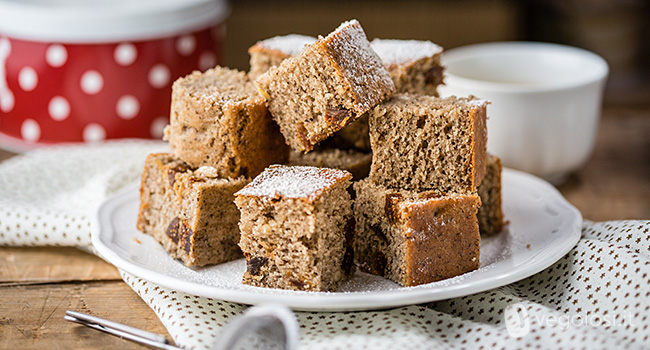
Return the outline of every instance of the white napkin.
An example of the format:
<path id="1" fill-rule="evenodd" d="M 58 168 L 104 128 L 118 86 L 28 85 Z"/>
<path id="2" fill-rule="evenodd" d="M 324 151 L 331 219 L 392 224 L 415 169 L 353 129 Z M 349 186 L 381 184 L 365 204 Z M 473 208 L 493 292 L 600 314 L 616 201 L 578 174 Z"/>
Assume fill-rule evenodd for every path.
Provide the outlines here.
<path id="1" fill-rule="evenodd" d="M 582 237 L 577 246 L 555 264 L 540 273 L 516 283 L 478 294 L 424 305 L 414 305 L 388 310 L 356 312 L 298 312 L 300 347 L 307 349 L 394 349 L 402 347 L 412 349 L 486 349 L 551 348 L 574 349 L 650 348 L 650 221 L 615 221 L 584 224 Z M 37 150 L 0 163 L 0 245 L 27 246 L 60 245 L 88 248 L 90 244 L 89 220 L 99 204 L 124 186 L 140 178 L 146 154 L 168 150 L 162 142 L 127 140 L 89 146 L 65 146 Z M 248 306 L 176 292 L 122 272 L 123 279 L 154 310 L 177 344 L 191 349 L 208 349 L 223 327 L 235 316 L 246 310 Z"/>

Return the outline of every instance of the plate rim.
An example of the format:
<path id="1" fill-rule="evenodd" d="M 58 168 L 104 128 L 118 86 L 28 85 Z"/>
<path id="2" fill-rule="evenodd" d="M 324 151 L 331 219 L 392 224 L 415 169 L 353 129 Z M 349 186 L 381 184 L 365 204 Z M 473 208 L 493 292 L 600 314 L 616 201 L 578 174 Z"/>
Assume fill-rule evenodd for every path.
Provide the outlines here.
<path id="1" fill-rule="evenodd" d="M 91 225 L 92 232 L 91 236 L 92 244 L 101 257 L 121 270 L 142 279 L 168 288 L 194 295 L 225 300 L 232 302 L 252 305 L 274 303 L 281 303 L 295 310 L 308 311 L 348 311 L 377 310 L 424 303 L 465 296 L 482 292 L 513 283 L 531 276 L 547 268 L 567 254 L 580 240 L 583 219 L 581 213 L 570 203 L 566 200 L 558 190 L 546 181 L 525 172 L 504 167 L 503 172 L 509 176 L 524 178 L 551 192 L 557 203 L 570 212 L 570 219 L 566 226 L 571 230 L 564 234 L 566 242 L 562 247 L 547 247 L 536 252 L 533 257 L 518 265 L 513 269 L 490 279 L 475 281 L 469 284 L 462 283 L 447 285 L 441 290 L 417 287 L 400 287 L 403 293 L 397 293 L 393 290 L 341 293 L 319 292 L 289 292 L 280 290 L 276 293 L 256 293 L 252 290 L 238 290 L 201 284 L 195 281 L 180 280 L 171 276 L 139 266 L 128 261 L 101 240 L 108 234 L 101 224 L 116 208 L 136 195 L 135 189 L 140 183 L 134 183 L 123 188 L 100 205 Z M 111 239 L 116 231 L 111 229 Z"/>

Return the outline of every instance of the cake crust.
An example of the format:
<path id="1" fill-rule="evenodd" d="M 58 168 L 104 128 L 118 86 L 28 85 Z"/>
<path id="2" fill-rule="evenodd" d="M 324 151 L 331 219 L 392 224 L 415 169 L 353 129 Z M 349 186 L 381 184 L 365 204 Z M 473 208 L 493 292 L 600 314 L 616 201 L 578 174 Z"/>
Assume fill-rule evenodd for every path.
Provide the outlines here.
<path id="1" fill-rule="evenodd" d="M 403 286 L 413 286 L 437 281 L 457 276 L 478 268 L 480 252 L 480 237 L 476 215 L 481 199 L 475 194 L 454 194 L 440 195 L 431 191 L 419 192 L 391 189 L 374 184 L 367 178 L 353 184 L 357 197 L 354 206 L 354 210 L 357 230 L 354 246 L 355 258 L 361 270 L 385 277 Z"/>

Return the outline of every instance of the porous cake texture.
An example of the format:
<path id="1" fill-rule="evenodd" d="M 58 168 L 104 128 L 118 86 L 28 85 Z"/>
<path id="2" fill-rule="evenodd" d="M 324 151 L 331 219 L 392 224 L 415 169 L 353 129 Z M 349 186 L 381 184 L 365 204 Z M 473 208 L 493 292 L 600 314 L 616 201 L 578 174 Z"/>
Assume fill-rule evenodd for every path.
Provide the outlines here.
<path id="1" fill-rule="evenodd" d="M 352 202 L 347 190 L 350 184 L 351 174 L 343 170 L 301 166 L 273 165 L 266 169 L 248 185 L 237 192 L 235 202 L 241 213 L 240 227 L 241 237 L 239 244 L 246 258 L 247 266 L 242 283 L 254 286 L 309 291 L 335 291 L 351 273 L 353 265 L 353 251 L 351 246 L 354 233 L 354 221 L 351 208 Z"/>
<path id="2" fill-rule="evenodd" d="M 321 143 L 323 147 L 356 150 L 362 152 L 370 153 L 371 149 L 369 133 L 369 122 L 368 113 L 365 113 L 355 121 L 349 124 Z"/>
<path id="3" fill-rule="evenodd" d="M 298 165 L 331 168 L 349 171 L 353 176 L 353 180 L 358 180 L 368 176 L 372 159 L 372 154 L 360 152 L 352 150 L 345 150 L 333 148 L 323 148 L 305 154 L 300 152 L 291 152 L 289 160 L 289 165 Z"/>
<path id="4" fill-rule="evenodd" d="M 219 178 L 217 169 L 207 166 L 195 168 L 167 153 L 150 154 L 146 160 L 140 188 L 140 204 L 137 222 L 138 230 L 155 238 L 173 257 L 182 260 L 186 266 L 201 266 L 226 262 L 243 257 L 238 245 L 240 236 L 238 226 L 240 213 L 234 203 L 234 193 L 247 184 L 249 179 L 242 177 L 231 179 Z"/>
<path id="5" fill-rule="evenodd" d="M 256 176 L 267 166 L 273 163 L 287 161 L 289 149 L 286 145 L 277 125 L 269 115 L 265 101 L 259 94 L 256 87 L 244 72 L 221 67 L 216 67 L 203 73 L 196 71 L 173 82 L 170 123 L 165 132 L 165 139 L 169 141 L 171 153 L 193 167 L 206 166 L 215 167 L 220 177 Z"/>
<path id="6" fill-rule="evenodd" d="M 290 35 L 278 36 L 259 41 L 248 49 L 250 57 L 250 66 L 249 75 L 253 80 L 273 67 L 278 66 L 286 58 L 299 54 L 305 47 L 314 43 L 318 39 L 314 37 L 297 34 L 288 34 Z"/>
<path id="7" fill-rule="evenodd" d="M 354 242 L 355 260 L 362 271 L 385 277 L 403 286 L 415 286 L 454 277 L 479 268 L 480 244 L 480 237 L 476 213 L 481 202 L 477 194 L 452 194 L 440 195 L 431 191 L 421 192 L 391 189 L 372 183 L 369 178 L 353 183 L 356 194 L 354 209 L 357 230 Z"/>
<path id="8" fill-rule="evenodd" d="M 488 235 L 494 235 L 500 233 L 504 226 L 504 216 L 502 206 L 502 165 L 499 157 L 493 154 L 488 154 L 486 164 L 486 174 L 482 182 L 478 187 L 478 193 L 481 199 L 482 204 L 478 212 L 479 227 L 481 234 Z"/>
<path id="9" fill-rule="evenodd" d="M 375 39 L 370 43 L 371 47 L 378 55 L 387 69 L 395 85 L 396 92 L 432 95 L 433 96 L 438 96 L 437 87 L 444 82 L 444 68 L 441 64 L 442 47 L 430 41 L 414 40 Z"/>
<path id="10" fill-rule="evenodd" d="M 358 21 L 352 20 L 343 23 L 333 32 L 304 49 L 300 54 L 286 59 L 278 66 L 272 68 L 257 78 L 256 82 L 262 95 L 266 97 L 271 114 L 278 124 L 288 144 L 296 151 L 309 152 L 317 144 L 353 121 L 390 95 L 394 90 L 394 84 L 379 58 L 371 48 L 364 31 Z"/>
<path id="11" fill-rule="evenodd" d="M 477 99 L 473 97 L 465 98 L 450 97 L 444 99 L 426 95 L 394 94 L 391 99 L 379 105 L 369 112 L 370 138 L 373 154 L 370 177 L 376 183 L 386 187 L 420 191 L 433 190 L 440 194 L 451 193 L 474 193 L 485 175 L 485 166 L 487 134 L 486 125 L 486 111 L 487 101 Z"/>

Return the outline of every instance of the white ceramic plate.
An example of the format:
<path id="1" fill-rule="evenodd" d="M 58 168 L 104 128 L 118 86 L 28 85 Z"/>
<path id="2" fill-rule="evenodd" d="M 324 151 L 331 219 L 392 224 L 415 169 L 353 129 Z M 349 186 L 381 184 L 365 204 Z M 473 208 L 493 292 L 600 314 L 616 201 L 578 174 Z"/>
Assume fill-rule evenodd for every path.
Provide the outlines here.
<path id="1" fill-rule="evenodd" d="M 249 286 L 241 284 L 241 277 L 246 268 L 244 259 L 205 268 L 188 268 L 178 261 L 171 259 L 163 248 L 151 237 L 136 231 L 136 221 L 139 203 L 139 192 L 137 184 L 108 200 L 100 207 L 93 229 L 93 243 L 98 252 L 107 260 L 124 271 L 154 283 L 195 295 L 247 304 L 280 303 L 297 310 L 334 311 L 379 309 L 428 302 L 469 295 L 511 283 L 532 275 L 548 267 L 567 253 L 580 240 L 582 220 L 580 212 L 566 201 L 556 189 L 546 182 L 528 174 L 510 169 L 503 169 L 503 208 L 508 224 L 499 235 L 481 240 L 481 269 L 447 280 L 414 287 L 402 287 L 383 278 L 359 272 L 337 292 L 305 292 L 270 289 Z"/>

